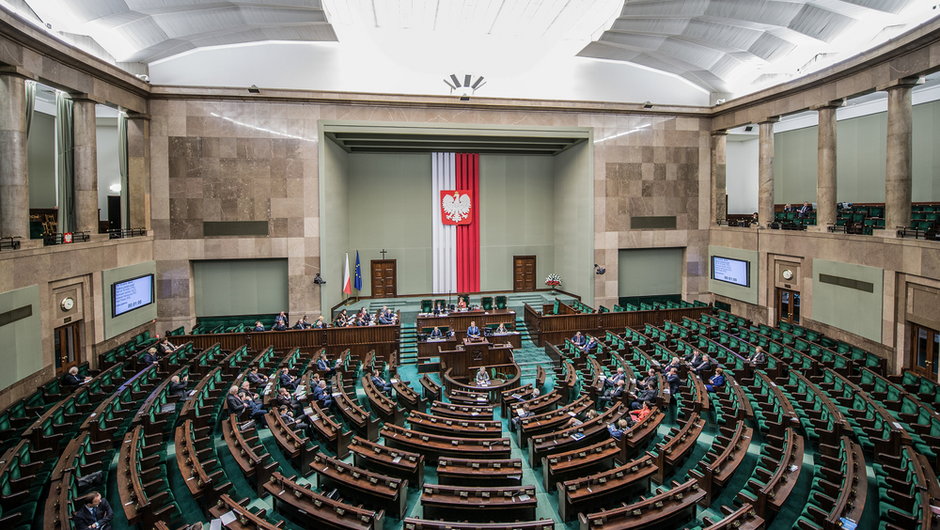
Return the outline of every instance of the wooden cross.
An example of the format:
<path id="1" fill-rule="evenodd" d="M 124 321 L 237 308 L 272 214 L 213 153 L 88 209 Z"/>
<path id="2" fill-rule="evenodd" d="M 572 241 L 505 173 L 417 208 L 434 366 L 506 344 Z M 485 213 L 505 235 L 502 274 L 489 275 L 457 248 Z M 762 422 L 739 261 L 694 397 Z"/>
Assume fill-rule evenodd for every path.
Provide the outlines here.
<path id="1" fill-rule="evenodd" d="M 383 248 L 380 252 L 382 254 L 383 258 L 384 261 L 385 257 L 385 256 L 388 251 Z"/>

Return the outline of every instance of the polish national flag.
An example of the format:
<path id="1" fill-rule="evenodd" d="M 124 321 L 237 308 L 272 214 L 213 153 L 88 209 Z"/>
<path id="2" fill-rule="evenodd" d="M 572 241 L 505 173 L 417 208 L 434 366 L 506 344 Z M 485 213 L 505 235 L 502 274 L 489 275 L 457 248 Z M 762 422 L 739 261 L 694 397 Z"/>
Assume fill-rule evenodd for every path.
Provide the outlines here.
<path id="1" fill-rule="evenodd" d="M 343 292 L 348 295 L 352 293 L 352 289 L 349 266 L 349 258 L 348 251 L 345 255 L 344 280 L 343 281 Z"/>

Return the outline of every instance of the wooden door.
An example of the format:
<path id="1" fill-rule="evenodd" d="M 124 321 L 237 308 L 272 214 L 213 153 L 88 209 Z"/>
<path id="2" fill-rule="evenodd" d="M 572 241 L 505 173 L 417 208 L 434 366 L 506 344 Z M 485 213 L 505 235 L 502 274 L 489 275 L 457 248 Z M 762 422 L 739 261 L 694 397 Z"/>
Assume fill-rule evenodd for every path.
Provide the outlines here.
<path id="1" fill-rule="evenodd" d="M 81 342 L 82 320 L 54 329 L 54 345 L 56 374 L 63 374 L 73 366 L 76 366 L 82 362 L 82 340 Z"/>
<path id="2" fill-rule="evenodd" d="M 514 256 L 513 261 L 513 291 L 534 291 L 536 288 L 536 256 Z"/>
<path id="3" fill-rule="evenodd" d="M 393 297 L 397 295 L 397 264 L 395 259 L 389 259 L 385 260 L 371 260 L 371 290 L 373 298 Z"/>
<path id="4" fill-rule="evenodd" d="M 801 306 L 800 292 L 787 289 L 777 288 L 777 299 L 776 303 L 778 320 L 795 324 L 798 324 L 800 320 Z"/>
<path id="5" fill-rule="evenodd" d="M 914 323 L 911 327 L 912 332 L 911 339 L 911 351 L 909 368 L 913 371 L 929 379 L 936 381 L 938 377 L 938 369 L 940 369 L 940 365 L 938 365 L 938 357 L 940 357 L 940 332 Z"/>

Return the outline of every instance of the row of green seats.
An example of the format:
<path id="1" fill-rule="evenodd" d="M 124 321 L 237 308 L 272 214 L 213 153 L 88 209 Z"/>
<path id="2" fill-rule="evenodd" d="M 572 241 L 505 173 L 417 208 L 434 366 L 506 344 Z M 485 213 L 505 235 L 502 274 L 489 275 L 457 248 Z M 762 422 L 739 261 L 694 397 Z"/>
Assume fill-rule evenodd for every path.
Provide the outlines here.
<path id="1" fill-rule="evenodd" d="M 215 413 L 224 401 L 224 395 L 229 388 L 223 378 L 222 366 L 210 370 L 194 387 L 194 393 L 184 404 L 180 414 L 181 419 L 192 419 L 196 427 L 200 428 L 214 424 L 217 416 Z"/>
<path id="2" fill-rule="evenodd" d="M 924 403 L 915 395 L 911 395 L 902 387 L 864 367 L 859 374 L 857 384 L 886 409 L 903 425 L 910 436 L 915 448 L 933 461 L 937 460 L 940 443 L 940 420 L 934 410 L 928 405 Z"/>
<path id="3" fill-rule="evenodd" d="M 830 338 L 813 330 L 808 329 L 798 325 L 781 321 L 778 324 L 781 330 L 785 332 L 790 333 L 797 337 L 802 337 L 811 342 L 820 343 L 821 345 L 862 364 L 863 366 L 871 368 L 884 374 L 885 360 L 879 356 L 862 348 L 840 341 Z"/>
<path id="4" fill-rule="evenodd" d="M 899 456 L 879 455 L 879 461 L 872 465 L 878 487 L 878 512 L 879 530 L 898 528 L 929 528 L 931 518 L 930 493 L 935 487 L 936 478 L 934 474 L 931 481 L 924 480 L 931 467 L 922 461 L 923 457 L 919 455 L 910 447 L 903 447 Z"/>
<path id="5" fill-rule="evenodd" d="M 864 508 L 867 491 L 867 478 L 864 459 L 858 446 L 846 436 L 840 436 L 838 445 L 820 444 L 818 455 L 815 460 L 813 479 L 808 497 L 795 526 L 802 528 L 817 528 L 821 530 L 832 527 L 833 522 L 845 517 L 859 523 Z M 840 503 L 842 497 L 850 497 Z"/>
<path id="6" fill-rule="evenodd" d="M 892 439 L 894 426 L 891 418 L 886 418 L 865 398 L 864 393 L 860 388 L 832 370 L 824 369 L 822 380 L 817 383 L 827 394 L 831 399 L 837 401 L 837 406 L 852 426 L 855 437 L 867 453 L 875 450 L 877 444 L 886 444 Z"/>
<path id="7" fill-rule="evenodd" d="M 98 368 L 103 369 L 122 362 L 135 353 L 139 352 L 152 345 L 157 341 L 151 336 L 149 331 L 144 331 L 126 342 L 118 346 L 99 355 L 98 360 Z"/>
<path id="8" fill-rule="evenodd" d="M 897 382 L 910 392 L 918 395 L 921 399 L 930 404 L 937 410 L 940 405 L 940 386 L 935 381 L 921 376 L 909 370 L 905 370 Z"/>
<path id="9" fill-rule="evenodd" d="M 75 511 L 82 508 L 84 496 L 89 492 L 90 486 L 79 488 L 79 478 L 101 472 L 101 484 L 107 484 L 110 466 L 114 453 L 114 439 L 101 443 L 94 443 L 89 432 L 83 431 L 76 438 L 72 439 L 60 457 L 49 478 L 50 484 L 49 494 L 46 499 L 43 522 L 43 528 L 64 529 L 70 528 L 69 519 Z"/>
<path id="10" fill-rule="evenodd" d="M 94 413 L 87 416 L 80 426 L 80 430 L 91 433 L 93 441 L 98 442 L 123 438 L 127 428 L 137 409 L 138 400 L 134 390 L 140 388 L 133 385 L 124 385 L 116 392 L 100 403 L 95 409 Z M 152 366 L 147 369 L 147 373 L 155 373 L 157 368 Z"/>
<path id="11" fill-rule="evenodd" d="M 6 451 L 0 460 L 0 490 L 3 502 L 0 502 L 0 518 L 4 529 L 28 529 L 33 527 L 33 520 L 42 497 L 43 488 L 60 453 L 54 449 L 40 450 L 27 439 L 23 439 Z"/>
<path id="12" fill-rule="evenodd" d="M 149 435 L 156 435 L 167 436 L 170 431 L 176 423 L 179 397 L 171 394 L 169 384 L 172 377 L 177 376 L 182 380 L 189 375 L 189 366 L 183 366 L 165 379 L 140 407 L 133 417 L 134 424 L 141 423 L 145 426 L 145 432 Z"/>
<path id="13" fill-rule="evenodd" d="M 823 434 L 836 432 L 836 430 L 849 425 L 842 425 L 833 414 L 837 411 L 830 410 L 829 403 L 817 386 L 794 370 L 788 372 L 788 382 L 783 386 L 783 390 L 790 399 L 792 405 L 801 412 L 798 416 L 806 434 L 811 440 L 818 441 Z"/>
<path id="14" fill-rule="evenodd" d="M 743 489 L 738 494 L 738 499 L 743 502 L 748 502 L 756 506 L 760 498 L 764 497 L 767 502 L 779 507 L 785 502 L 786 498 L 774 498 L 771 493 L 764 493 L 768 490 L 773 490 L 772 480 L 779 480 L 781 477 L 778 471 L 796 465 L 796 471 L 785 475 L 788 481 L 797 481 L 803 458 L 803 446 L 802 437 L 792 428 L 787 427 L 784 431 L 781 440 L 782 446 L 778 447 L 766 440 L 761 449 L 760 457 Z"/>
<path id="15" fill-rule="evenodd" d="M 652 340 L 659 342 L 663 342 L 668 340 L 668 335 L 664 332 L 658 328 L 648 323 L 646 323 L 644 327 L 644 334 Z"/>
<path id="16" fill-rule="evenodd" d="M 627 341 L 630 341 L 637 345 L 643 346 L 647 344 L 647 341 L 645 337 L 633 329 L 628 327 L 629 328 L 625 328 L 624 337 Z"/>
<path id="17" fill-rule="evenodd" d="M 127 433 L 121 446 L 118 462 L 118 473 L 125 472 L 129 480 L 138 484 L 129 491 L 119 490 L 121 505 L 134 503 L 136 516 L 128 522 L 143 527 L 153 527 L 156 521 L 163 521 L 175 528 L 182 519 L 182 512 L 174 497 L 170 484 L 165 459 L 167 441 L 158 436 L 147 436 L 142 425 L 138 425 L 131 432 Z"/>

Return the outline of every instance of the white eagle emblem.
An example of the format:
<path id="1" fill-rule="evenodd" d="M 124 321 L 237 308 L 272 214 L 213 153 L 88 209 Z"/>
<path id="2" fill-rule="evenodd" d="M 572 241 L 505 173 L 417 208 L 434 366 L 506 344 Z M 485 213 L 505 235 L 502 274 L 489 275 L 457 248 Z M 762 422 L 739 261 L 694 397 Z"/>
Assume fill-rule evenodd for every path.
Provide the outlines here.
<path id="1" fill-rule="evenodd" d="M 448 194 L 443 197 L 442 202 L 442 207 L 446 218 L 455 223 L 459 223 L 469 217 L 471 208 L 471 199 L 467 193 L 461 194 L 456 190 L 452 195 Z"/>

